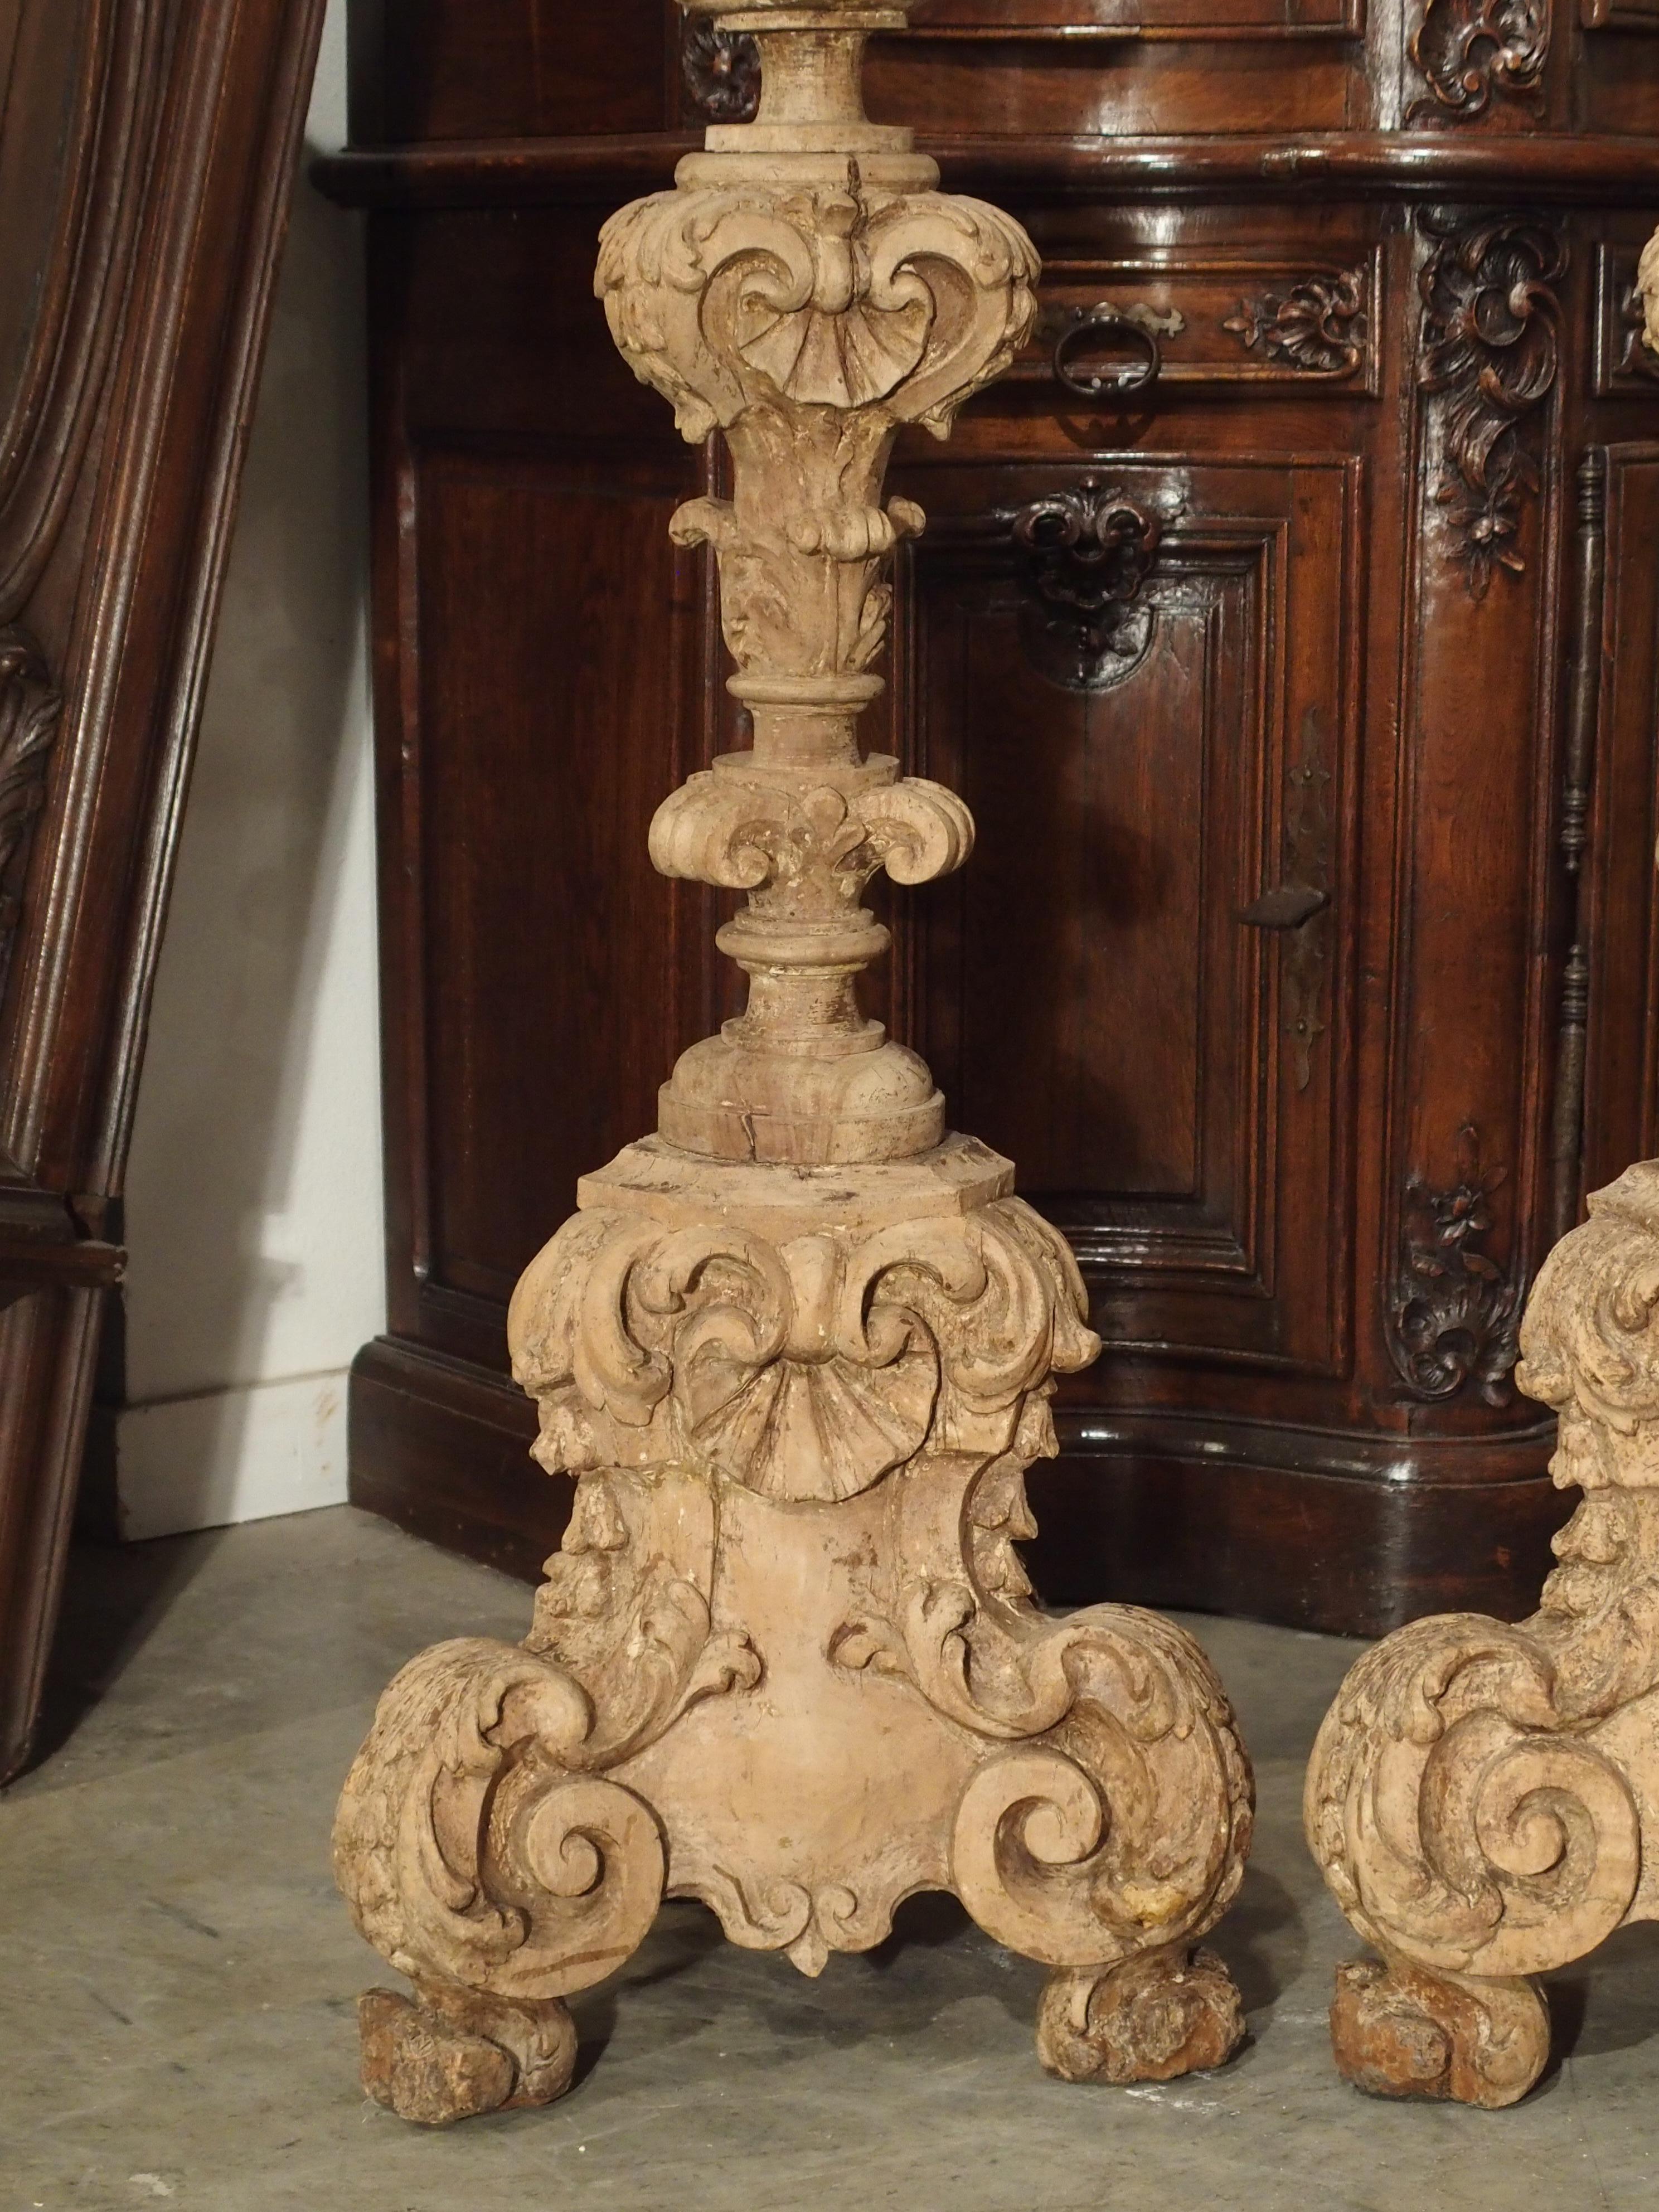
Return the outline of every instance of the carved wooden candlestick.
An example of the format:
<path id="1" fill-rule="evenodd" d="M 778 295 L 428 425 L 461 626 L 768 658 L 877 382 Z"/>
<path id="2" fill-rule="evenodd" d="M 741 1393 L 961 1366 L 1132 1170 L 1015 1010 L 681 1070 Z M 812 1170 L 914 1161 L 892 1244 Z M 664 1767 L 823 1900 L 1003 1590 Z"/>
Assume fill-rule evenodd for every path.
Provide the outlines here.
<path id="1" fill-rule="evenodd" d="M 1534 1976 L 1581 1959 L 1621 1923 L 1659 1917 L 1659 1161 L 1644 1163 L 1589 1200 L 1589 1219 L 1556 1245 L 1541 1269 L 1522 1323 L 1518 1385 L 1559 1414 L 1554 1480 L 1585 1498 L 1553 1546 L 1561 1564 L 1546 1583 L 1539 1613 L 1516 1626 L 1468 1613 L 1413 1622 L 1368 1652 L 1352 1669 L 1323 1724 L 1308 1770 L 1304 1812 L 1309 1844 L 1344 1913 L 1382 1957 L 1340 1967 L 1330 2024 L 1338 2067 L 1349 2080 L 1376 2094 L 1506 2106 L 1526 2094 L 1548 2062 L 1550 2015 Z M 1659 233 L 1640 258 L 1645 343 L 1659 353 Z"/>
<path id="2" fill-rule="evenodd" d="M 1307 1778 L 1309 1843 L 1343 1911 L 1382 1957 L 1340 1967 L 1331 2026 L 1338 2065 L 1346 2077 L 1374 2093 L 1508 2106 L 1530 2089 L 1549 2057 L 1548 2008 L 1532 1977 L 1582 1957 L 1624 1922 L 1659 1917 L 1659 1161 L 1648 1162 L 1589 1199 L 1590 1220 L 1557 1245 L 1542 1268 L 1522 1324 L 1520 1386 L 1560 1413 L 1555 1480 L 1583 1489 L 1584 1501 L 1554 1544 L 1559 1561 L 1533 1618 L 1514 1627 L 1480 1615 L 1445 1615 L 1412 1623 L 1370 1651 L 1351 1671 L 1322 1730 Z"/>
<path id="3" fill-rule="evenodd" d="M 466 1638 L 424 1652 L 392 1684 L 342 1797 L 337 1873 L 364 1935 L 415 1983 L 414 1998 L 372 1990 L 362 2002 L 365 2085 L 399 2113 L 430 2122 L 556 2097 L 569 2084 L 575 2036 L 562 1999 L 614 1971 L 641 1940 L 665 1893 L 704 1899 L 737 1943 L 785 1952 L 805 1972 L 879 1942 L 907 1894 L 951 1889 L 993 1936 L 1053 1967 L 1037 2025 L 1043 2062 L 1067 2077 L 1161 2078 L 1224 2059 L 1242 2033 L 1237 1996 L 1220 1963 L 1192 1948 L 1235 1893 L 1250 1830 L 1251 1778 L 1221 1686 L 1191 1639 L 1150 1613 L 1110 1606 L 1053 1620 L 1033 1609 L 1013 1542 L 1030 1534 L 1023 1471 L 1053 1449 L 1051 1378 L 1095 1357 L 1080 1278 L 1060 1237 L 1012 1194 L 1012 1166 L 975 1139 L 950 1134 L 927 1066 L 860 1014 L 854 980 L 888 941 L 860 896 L 877 870 L 919 884 L 967 859 L 972 821 L 954 795 L 858 748 L 887 624 L 887 557 L 924 517 L 880 492 L 890 446 L 906 422 L 946 435 L 956 408 L 1007 365 L 1032 322 L 1036 255 L 1017 224 L 979 202 L 944 197 L 908 134 L 865 119 L 858 80 L 867 33 L 903 24 L 906 5 L 693 6 L 760 42 L 764 94 L 754 125 L 712 129 L 670 191 L 623 210 L 604 229 L 597 288 L 629 365 L 672 401 L 688 441 L 725 433 L 735 496 L 682 507 L 673 535 L 715 550 L 726 637 L 754 739 L 665 801 L 650 835 L 659 869 L 750 895 L 718 940 L 750 977 L 748 1011 L 683 1056 L 661 1094 L 659 1130 L 581 1182 L 578 1212 L 526 1271 L 508 1319 L 515 1376 L 540 1404 L 542 1464 L 579 1477 L 574 1509 L 522 1647 Z"/>

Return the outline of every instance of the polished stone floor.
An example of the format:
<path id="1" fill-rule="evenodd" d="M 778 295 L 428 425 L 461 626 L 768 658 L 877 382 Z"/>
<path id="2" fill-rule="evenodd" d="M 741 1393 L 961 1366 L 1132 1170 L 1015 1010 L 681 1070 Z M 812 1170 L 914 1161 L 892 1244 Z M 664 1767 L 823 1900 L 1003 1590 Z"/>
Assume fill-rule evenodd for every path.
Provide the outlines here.
<path id="1" fill-rule="evenodd" d="M 1129 2091 L 1063 2086 L 1039 2071 L 1029 2033 L 1041 1974 L 982 1939 L 945 1899 L 914 1900 L 901 1935 L 866 1959 L 836 1958 L 816 1983 L 778 1959 L 731 1948 L 700 1908 L 676 1905 L 618 1980 L 574 2002 L 585 2046 L 576 2089 L 556 2106 L 422 2132 L 362 2100 L 355 2084 L 354 1995 L 367 1980 L 389 1978 L 355 1936 L 330 1884 L 326 1838 L 336 1791 L 386 1679 L 418 1646 L 456 1632 L 523 1633 L 528 1593 L 346 1508 L 78 1559 L 45 1758 L 0 1803 L 0 2212 L 117 2212 L 167 2203 L 191 2212 L 1530 2212 L 1659 2206 L 1659 1929 L 1630 1930 L 1553 1984 L 1564 2057 L 1527 2104 L 1502 2116 L 1368 2101 L 1330 2069 L 1323 2019 L 1334 1961 L 1355 1948 L 1302 1850 L 1297 1806 L 1301 1764 L 1354 1645 L 1215 1620 L 1193 1623 L 1231 1686 L 1257 1765 L 1263 1820 L 1240 1903 L 1213 1938 L 1244 1989 L 1252 2040 L 1224 2073 Z"/>

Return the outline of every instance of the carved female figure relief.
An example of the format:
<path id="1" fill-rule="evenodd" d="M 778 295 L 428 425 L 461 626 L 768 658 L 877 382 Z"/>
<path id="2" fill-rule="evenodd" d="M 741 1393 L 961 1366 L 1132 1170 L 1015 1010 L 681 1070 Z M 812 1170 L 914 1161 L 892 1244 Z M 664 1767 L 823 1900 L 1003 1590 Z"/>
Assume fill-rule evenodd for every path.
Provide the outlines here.
<path id="1" fill-rule="evenodd" d="M 859 1009 L 856 977 L 887 942 L 861 897 L 876 872 L 920 884 L 966 860 L 974 825 L 954 794 L 860 748 L 857 717 L 880 690 L 892 547 L 925 526 L 919 508 L 881 495 L 888 453 L 903 424 L 947 435 L 956 408 L 1009 362 L 1031 325 L 1036 258 L 1019 227 L 980 202 L 945 197 L 906 133 L 865 120 L 858 75 L 869 29 L 902 25 L 905 6 L 692 3 L 696 25 L 755 40 L 762 95 L 753 123 L 717 123 L 666 191 L 623 210 L 605 227 L 597 286 L 623 356 L 671 402 L 689 440 L 721 429 L 733 459 L 733 495 L 682 507 L 673 534 L 715 551 L 726 635 L 754 740 L 665 799 L 650 833 L 659 869 L 747 894 L 718 940 L 750 978 L 746 1012 L 684 1054 L 661 1092 L 659 1128 L 580 1184 L 577 1212 L 526 1270 L 508 1316 L 515 1375 L 540 1407 L 539 1462 L 577 1486 L 573 1516 L 521 1646 L 465 1638 L 422 1654 L 390 1686 L 343 1794 L 336 1831 L 337 1874 L 363 1933 L 414 1985 L 362 2000 L 364 2084 L 402 2115 L 430 2122 L 555 2098 L 570 2083 L 575 2036 L 562 2000 L 617 1969 L 643 1936 L 664 1895 L 700 1898 L 740 1945 L 781 1951 L 803 1972 L 880 1941 L 904 1896 L 951 1889 L 986 1930 L 1053 1969 L 1037 2021 L 1042 2060 L 1066 2078 L 1158 2079 L 1225 2059 L 1243 2033 L 1237 1995 L 1220 1962 L 1195 1947 L 1235 1894 L 1251 1831 L 1251 1777 L 1224 1692 L 1192 1639 L 1151 1613 L 1110 1605 L 1053 1620 L 1035 1609 L 1012 1545 L 1031 1531 L 1023 1475 L 1056 1445 L 1048 1406 L 1055 1379 L 1097 1356 L 1078 1268 L 1059 1234 L 1012 1194 L 1012 1167 L 972 1138 L 948 1133 L 931 1073 Z"/>

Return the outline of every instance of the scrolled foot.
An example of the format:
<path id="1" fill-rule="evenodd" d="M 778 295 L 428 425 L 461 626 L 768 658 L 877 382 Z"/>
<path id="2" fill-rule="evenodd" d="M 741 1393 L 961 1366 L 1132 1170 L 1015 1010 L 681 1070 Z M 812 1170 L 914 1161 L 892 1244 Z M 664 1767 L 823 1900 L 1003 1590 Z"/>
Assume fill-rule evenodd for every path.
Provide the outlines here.
<path id="1" fill-rule="evenodd" d="M 569 2088 L 578 2041 L 568 2008 L 560 2001 L 511 2002 L 460 1988 L 417 1984 L 415 1999 L 381 1987 L 369 1990 L 358 2001 L 364 2093 L 405 2120 L 440 2126 L 494 2110 L 550 2104 Z"/>
<path id="2" fill-rule="evenodd" d="M 1162 2081 L 1221 2066 L 1236 2052 L 1245 2033 L 1240 1998 L 1226 1967 L 1212 1952 L 1180 1946 L 1133 1958 L 1114 1967 L 1060 1968 L 1050 1976 L 1040 2001 L 1036 2028 L 1037 2052 L 1045 2069 L 1069 2081 L 1102 2081 L 1115 2084 Z"/>
<path id="3" fill-rule="evenodd" d="M 1528 1978 L 1478 1979 L 1437 1975 L 1397 1960 L 1352 1961 L 1339 1966 L 1329 2023 L 1337 2068 L 1351 2084 L 1371 2095 L 1457 2101 L 1495 2110 L 1517 2102 L 1532 2087 L 1547 2062 L 1551 2040 L 1547 2007 L 1538 1987 Z"/>

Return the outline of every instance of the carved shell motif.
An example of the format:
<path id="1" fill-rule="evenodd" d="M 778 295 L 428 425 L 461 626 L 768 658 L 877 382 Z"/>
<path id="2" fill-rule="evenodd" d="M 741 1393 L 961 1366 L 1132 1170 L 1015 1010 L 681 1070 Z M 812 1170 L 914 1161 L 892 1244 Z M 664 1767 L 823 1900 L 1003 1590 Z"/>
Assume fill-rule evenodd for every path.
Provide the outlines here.
<path id="1" fill-rule="evenodd" d="M 906 1223 L 864 1236 L 825 1231 L 778 1244 L 738 1229 L 712 1224 L 675 1230 L 637 1215 L 595 1210 L 574 1216 L 532 1262 L 514 1293 L 508 1330 L 516 1378 L 541 1406 L 541 1434 L 535 1454 L 551 1472 L 605 1467 L 702 1466 L 772 1498 L 839 1500 L 865 1490 L 924 1449 L 991 1455 L 1008 1449 L 1029 1396 L 1046 1394 L 1051 1373 L 1077 1370 L 1097 1355 L 1081 1280 L 1064 1241 L 1024 1203 L 1010 1198 L 965 1218 Z"/>
<path id="2" fill-rule="evenodd" d="M 791 192 L 750 186 L 660 193 L 623 208 L 604 226 L 595 283 L 616 342 L 636 374 L 672 401 L 682 434 L 693 443 L 732 422 L 758 398 L 851 410 L 884 401 L 896 419 L 921 421 L 943 436 L 957 407 L 1011 362 L 1035 317 L 1036 256 L 1018 227 L 997 210 L 970 198 L 866 193 L 851 161 L 845 185 Z"/>

